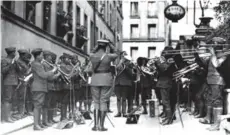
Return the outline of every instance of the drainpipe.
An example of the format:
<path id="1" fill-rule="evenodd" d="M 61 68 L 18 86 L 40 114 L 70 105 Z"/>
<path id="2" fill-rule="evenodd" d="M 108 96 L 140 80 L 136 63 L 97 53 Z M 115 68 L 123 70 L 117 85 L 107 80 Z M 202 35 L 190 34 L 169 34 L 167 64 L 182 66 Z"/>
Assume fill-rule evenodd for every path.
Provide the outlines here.
<path id="1" fill-rule="evenodd" d="M 200 25 L 198 25 L 196 23 L 196 0 L 194 0 L 194 11 L 193 20 L 194 18 L 193 23 L 196 28 Z"/>
<path id="2" fill-rule="evenodd" d="M 94 1 L 93 8 L 94 16 L 93 14 L 94 27 L 94 47 L 96 43 L 96 1 Z"/>

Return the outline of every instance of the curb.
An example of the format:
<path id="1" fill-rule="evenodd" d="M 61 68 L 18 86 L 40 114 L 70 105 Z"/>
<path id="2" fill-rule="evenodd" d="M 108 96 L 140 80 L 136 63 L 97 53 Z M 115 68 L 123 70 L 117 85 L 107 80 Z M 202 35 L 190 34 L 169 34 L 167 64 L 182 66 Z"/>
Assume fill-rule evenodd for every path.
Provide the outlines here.
<path id="1" fill-rule="evenodd" d="M 33 123 L 29 123 L 31 124 L 28 124 L 17 129 L 15 129 L 11 131 L 1 134 L 3 135 L 9 135 L 10 134 L 18 131 L 29 127 L 33 125 Z"/>

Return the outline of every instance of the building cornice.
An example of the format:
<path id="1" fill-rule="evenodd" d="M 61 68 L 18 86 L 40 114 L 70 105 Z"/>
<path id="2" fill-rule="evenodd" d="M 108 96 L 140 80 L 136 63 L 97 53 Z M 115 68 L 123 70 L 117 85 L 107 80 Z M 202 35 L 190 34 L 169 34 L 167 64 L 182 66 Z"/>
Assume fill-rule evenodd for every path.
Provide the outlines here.
<path id="1" fill-rule="evenodd" d="M 88 57 L 88 56 L 84 51 L 79 48 L 74 47 L 70 44 L 68 43 L 63 39 L 59 37 L 52 35 L 46 31 L 43 30 L 31 23 L 30 23 L 22 18 L 16 15 L 7 9 L 2 6 L 1 7 L 1 18 L 15 24 L 16 25 L 29 31 L 37 35 L 38 36 L 48 40 L 59 46 L 63 48 L 71 51 L 77 54 L 82 56 L 83 57 Z"/>
<path id="2" fill-rule="evenodd" d="M 135 38 L 137 39 L 133 38 L 133 39 L 128 38 L 130 39 L 126 38 L 127 39 L 123 38 L 123 42 L 165 42 L 165 39 L 163 38 L 157 38 L 153 39 L 145 38 Z"/>

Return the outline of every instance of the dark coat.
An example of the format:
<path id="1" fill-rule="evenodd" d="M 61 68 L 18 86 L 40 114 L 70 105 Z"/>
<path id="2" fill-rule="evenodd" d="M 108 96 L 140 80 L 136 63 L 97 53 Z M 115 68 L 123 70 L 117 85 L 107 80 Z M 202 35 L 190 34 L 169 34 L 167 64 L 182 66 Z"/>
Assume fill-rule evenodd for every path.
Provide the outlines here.
<path id="1" fill-rule="evenodd" d="M 130 86 L 132 86 L 132 69 L 128 67 L 127 67 L 116 77 L 115 84 L 115 85 Z"/>
<path id="2" fill-rule="evenodd" d="M 1 61 L 1 70 L 3 78 L 3 85 L 18 85 L 18 68 L 16 64 L 14 63 L 15 64 L 10 64 L 12 63 L 12 59 L 11 59 L 7 57 L 5 59 L 4 57 Z"/>
<path id="3" fill-rule="evenodd" d="M 47 73 L 45 70 L 44 66 L 40 63 L 36 61 L 33 61 L 31 64 L 32 68 L 33 78 L 33 82 L 31 88 L 32 91 L 36 91 L 47 92 L 47 81 L 48 77 L 53 76 L 53 73 L 49 71 Z"/>

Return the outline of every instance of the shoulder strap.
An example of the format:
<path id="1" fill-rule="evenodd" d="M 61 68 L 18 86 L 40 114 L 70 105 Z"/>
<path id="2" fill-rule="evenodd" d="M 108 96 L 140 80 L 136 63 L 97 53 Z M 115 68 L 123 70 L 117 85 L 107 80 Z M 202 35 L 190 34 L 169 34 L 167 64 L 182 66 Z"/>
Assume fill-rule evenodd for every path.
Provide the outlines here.
<path id="1" fill-rule="evenodd" d="M 102 61 L 106 54 L 103 54 L 100 60 L 94 69 L 94 72 L 96 72 Z"/>

